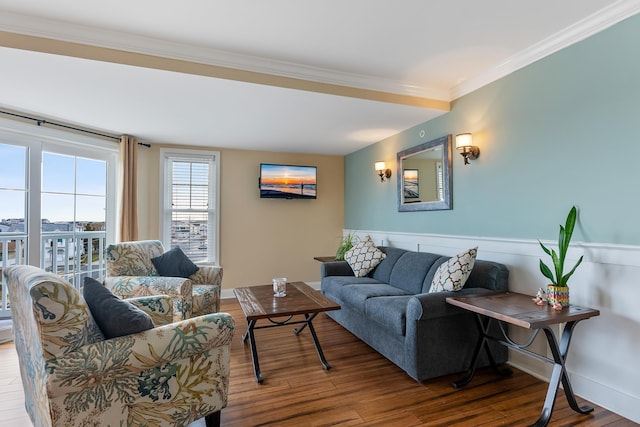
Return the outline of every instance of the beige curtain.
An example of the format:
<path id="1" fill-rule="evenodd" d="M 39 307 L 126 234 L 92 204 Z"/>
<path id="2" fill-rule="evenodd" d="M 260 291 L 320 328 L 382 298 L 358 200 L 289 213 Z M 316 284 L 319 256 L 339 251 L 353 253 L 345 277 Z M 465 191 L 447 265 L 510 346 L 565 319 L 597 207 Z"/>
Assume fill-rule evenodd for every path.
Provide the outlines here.
<path id="1" fill-rule="evenodd" d="M 120 143 L 120 176 L 122 185 L 121 190 L 122 197 L 121 201 L 120 218 L 120 241 L 134 241 L 138 239 L 137 206 L 137 150 L 138 144 L 136 138 L 126 135 L 122 135 Z"/>

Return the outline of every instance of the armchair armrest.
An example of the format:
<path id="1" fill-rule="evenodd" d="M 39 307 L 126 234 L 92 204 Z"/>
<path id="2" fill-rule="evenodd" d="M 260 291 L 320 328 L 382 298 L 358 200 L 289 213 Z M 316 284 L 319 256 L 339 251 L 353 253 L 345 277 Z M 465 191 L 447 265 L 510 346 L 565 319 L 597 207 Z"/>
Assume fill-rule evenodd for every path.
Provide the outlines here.
<path id="1" fill-rule="evenodd" d="M 326 262 L 321 264 L 321 278 L 329 276 L 354 276 L 354 272 L 346 261 L 334 261 L 330 262 Z"/>
<path id="2" fill-rule="evenodd" d="M 149 315 L 156 327 L 166 325 L 173 322 L 173 307 L 171 297 L 164 295 L 154 295 L 152 296 L 136 297 L 126 300 Z"/>
<path id="3" fill-rule="evenodd" d="M 140 296 L 147 296 L 160 294 L 172 296 L 190 296 L 192 292 L 192 283 L 190 279 L 175 277 L 153 276 L 116 276 L 112 277 L 106 277 L 103 284 L 116 295 L 122 298 L 128 298 Z"/>
<path id="4" fill-rule="evenodd" d="M 228 313 L 215 313 L 185 320 L 131 335 L 118 337 L 83 346 L 74 351 L 46 361 L 45 366 L 48 376 L 47 386 L 50 398 L 121 378 L 131 378 L 135 381 L 139 373 L 154 368 L 160 368 L 169 362 L 192 357 L 212 349 L 230 346 L 234 331 L 234 320 Z"/>
<path id="5" fill-rule="evenodd" d="M 220 285 L 222 280 L 223 270 L 221 266 L 199 266 L 199 270 L 188 278 L 195 284 Z"/>
<path id="6" fill-rule="evenodd" d="M 452 296 L 456 296 L 493 293 L 496 292 L 491 290 L 482 288 L 465 288 L 456 292 L 449 291 L 429 293 L 418 294 L 408 300 L 406 320 L 423 320 L 444 317 L 462 313 L 463 309 L 447 303 L 446 298 Z"/>

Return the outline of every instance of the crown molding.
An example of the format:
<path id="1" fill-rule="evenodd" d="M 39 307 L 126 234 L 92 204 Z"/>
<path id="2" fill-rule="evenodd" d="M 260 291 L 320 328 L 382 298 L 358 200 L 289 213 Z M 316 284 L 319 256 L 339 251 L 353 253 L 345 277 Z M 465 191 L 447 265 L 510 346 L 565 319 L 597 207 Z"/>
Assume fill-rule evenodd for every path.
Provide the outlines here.
<path id="1" fill-rule="evenodd" d="M 429 98 L 448 102 L 449 91 L 425 87 L 408 82 L 392 80 L 295 63 L 248 55 L 176 42 L 155 38 L 67 23 L 46 19 L 11 13 L 3 13 L 0 17 L 0 31 L 55 40 L 123 51 L 201 64 L 240 70 L 332 85 L 357 88 L 415 97 Z"/>
<path id="2" fill-rule="evenodd" d="M 556 52 L 602 31 L 640 12 L 640 0 L 619 0 L 580 21 L 512 56 L 499 65 L 487 71 L 469 79 L 451 88 L 449 99 L 454 100 L 474 91 L 501 78 Z"/>
<path id="3" fill-rule="evenodd" d="M 640 12 L 640 0 L 618 0 L 605 8 L 512 56 L 502 63 L 447 90 L 428 88 L 410 82 L 396 81 L 284 61 L 242 54 L 153 38 L 67 23 L 12 13 L 3 13 L 0 17 L 0 31 L 134 53 L 262 74 L 324 84 L 362 89 L 411 97 L 417 97 L 448 102 L 457 99 L 560 50 L 587 38 L 615 24 Z"/>

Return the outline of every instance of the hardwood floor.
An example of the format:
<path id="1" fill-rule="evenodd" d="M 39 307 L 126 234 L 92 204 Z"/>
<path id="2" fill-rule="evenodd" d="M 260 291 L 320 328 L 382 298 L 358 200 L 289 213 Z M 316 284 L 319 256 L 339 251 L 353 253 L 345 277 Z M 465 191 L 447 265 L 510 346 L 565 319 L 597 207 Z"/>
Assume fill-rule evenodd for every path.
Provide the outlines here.
<path id="1" fill-rule="evenodd" d="M 523 426 L 536 422 L 546 393 L 546 383 L 518 370 L 509 378 L 497 378 L 491 370 L 480 370 L 472 383 L 460 390 L 453 389 L 449 383 L 460 375 L 439 378 L 419 384 L 325 315 L 320 313 L 314 323 L 326 357 L 333 369 L 325 371 L 321 365 L 307 331 L 296 337 L 289 326 L 255 331 L 264 382 L 260 385 L 255 380 L 248 343 L 243 345 L 241 338 L 246 329 L 246 323 L 235 298 L 222 301 L 222 310 L 231 313 L 236 321 L 236 332 L 232 346 L 229 406 L 222 411 L 222 425 L 226 427 L 267 426 L 374 426 L 395 427 L 424 426 Z M 12 343 L 0 344 L 0 426 L 18 427 L 31 425 L 25 411 L 16 353 Z M 597 406 L 591 415 L 580 415 L 570 409 L 561 390 L 549 426 L 633 426 L 637 424 Z M 205 426 L 203 419 L 189 427 Z M 588 403 L 579 398 L 580 405 Z"/>

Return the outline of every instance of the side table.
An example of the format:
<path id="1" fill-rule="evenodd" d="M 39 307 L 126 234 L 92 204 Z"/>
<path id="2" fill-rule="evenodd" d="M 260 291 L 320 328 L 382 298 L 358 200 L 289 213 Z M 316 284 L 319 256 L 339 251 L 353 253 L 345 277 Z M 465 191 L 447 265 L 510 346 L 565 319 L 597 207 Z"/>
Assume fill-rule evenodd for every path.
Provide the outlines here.
<path id="1" fill-rule="evenodd" d="M 324 262 L 328 262 L 337 261 L 335 257 L 336 256 L 317 256 L 313 258 L 315 259 L 314 260 L 324 263 Z"/>
<path id="2" fill-rule="evenodd" d="M 471 364 L 466 377 L 451 384 L 456 389 L 469 383 L 474 376 L 480 352 L 484 349 L 493 367 L 498 371 L 488 346 L 488 340 L 496 341 L 515 350 L 552 364 L 553 368 L 544 404 L 540 417 L 532 426 L 546 426 L 551 417 L 560 381 L 562 382 L 565 395 L 571 408 L 578 413 L 588 413 L 593 411 L 593 407 L 578 405 L 570 383 L 565 364 L 573 332 L 578 322 L 599 315 L 599 310 L 572 305 L 557 312 L 548 305 L 540 306 L 535 304 L 530 296 L 511 292 L 497 293 L 445 298 L 448 303 L 475 313 L 480 335 L 473 356 Z M 527 349 L 542 329 L 545 334 L 553 359 Z M 530 339 L 523 344 L 518 344 L 509 338 L 506 323 L 532 330 Z M 496 320 L 499 324 L 502 337 L 493 337 L 488 334 L 490 324 Z M 554 332 L 549 326 L 566 322 L 559 344 Z"/>

